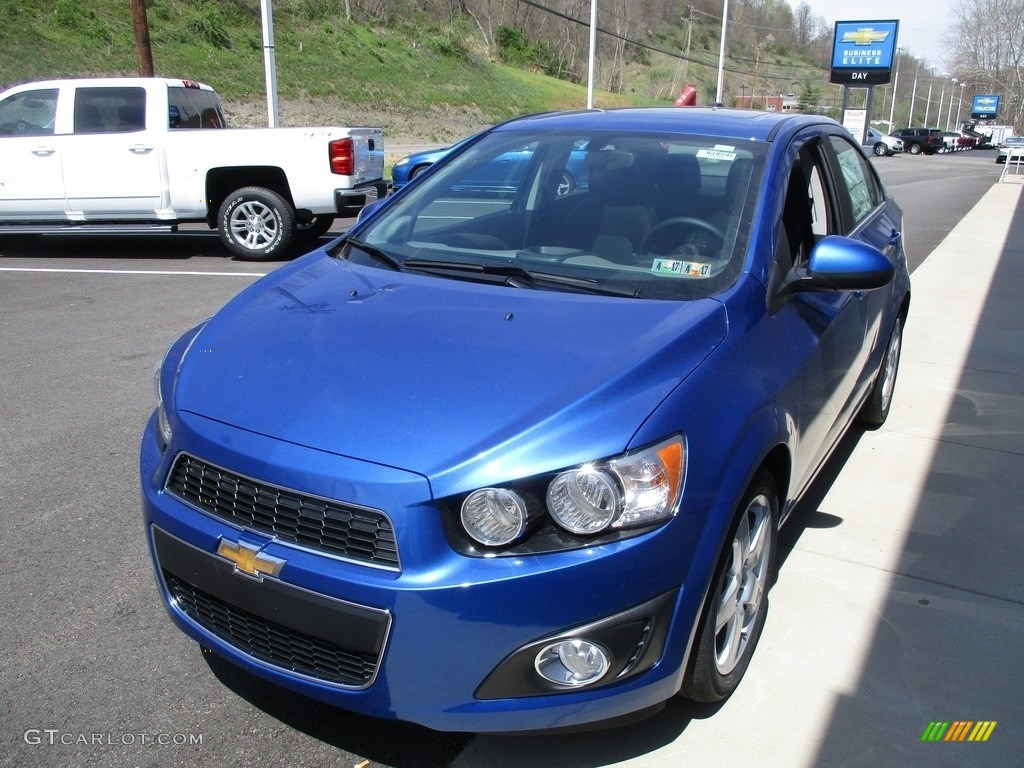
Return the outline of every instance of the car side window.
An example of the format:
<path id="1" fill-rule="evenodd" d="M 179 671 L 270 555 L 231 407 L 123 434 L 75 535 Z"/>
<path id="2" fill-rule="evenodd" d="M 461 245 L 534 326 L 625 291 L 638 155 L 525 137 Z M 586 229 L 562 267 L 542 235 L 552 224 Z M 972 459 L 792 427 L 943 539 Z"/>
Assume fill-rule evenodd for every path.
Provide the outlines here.
<path id="1" fill-rule="evenodd" d="M 169 106 L 168 125 L 170 129 L 226 128 L 220 103 L 212 91 L 191 87 L 172 86 L 168 88 L 168 102 Z"/>
<path id="2" fill-rule="evenodd" d="M 56 112 L 58 89 L 40 89 L 15 94 L 0 102 L 0 136 L 29 136 L 50 135 L 54 134 L 54 120 Z"/>
<path id="3" fill-rule="evenodd" d="M 134 87 L 81 87 L 76 89 L 74 113 L 74 134 L 92 133 L 106 133 L 129 132 L 145 130 L 146 92 L 144 88 Z"/>
<path id="4" fill-rule="evenodd" d="M 833 214 L 828 202 L 824 183 L 823 162 L 816 142 L 810 142 L 799 153 L 789 177 L 776 248 L 776 259 L 784 274 L 791 268 L 805 265 L 816 242 L 833 231 Z"/>
<path id="5" fill-rule="evenodd" d="M 864 220 L 882 201 L 881 187 L 867 160 L 858 148 L 841 136 L 831 136 L 830 140 L 836 155 L 842 178 L 839 193 L 846 196 L 852 213 L 854 228 Z"/>

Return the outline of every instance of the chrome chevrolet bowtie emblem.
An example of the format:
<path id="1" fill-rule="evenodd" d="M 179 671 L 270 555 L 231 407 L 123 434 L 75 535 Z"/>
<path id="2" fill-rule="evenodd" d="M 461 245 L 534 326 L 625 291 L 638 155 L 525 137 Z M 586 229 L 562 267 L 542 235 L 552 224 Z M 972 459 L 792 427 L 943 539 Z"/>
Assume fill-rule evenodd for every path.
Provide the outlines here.
<path id="1" fill-rule="evenodd" d="M 241 542 L 231 542 L 221 538 L 216 553 L 234 563 L 234 573 L 249 577 L 261 581 L 265 574 L 276 578 L 287 561 L 262 553 L 258 547 Z"/>
<path id="2" fill-rule="evenodd" d="M 877 31 L 869 27 L 867 28 L 859 28 L 855 31 L 848 31 L 844 33 L 841 42 L 844 43 L 853 43 L 857 45 L 869 45 L 885 41 L 890 33 L 887 31 Z"/>

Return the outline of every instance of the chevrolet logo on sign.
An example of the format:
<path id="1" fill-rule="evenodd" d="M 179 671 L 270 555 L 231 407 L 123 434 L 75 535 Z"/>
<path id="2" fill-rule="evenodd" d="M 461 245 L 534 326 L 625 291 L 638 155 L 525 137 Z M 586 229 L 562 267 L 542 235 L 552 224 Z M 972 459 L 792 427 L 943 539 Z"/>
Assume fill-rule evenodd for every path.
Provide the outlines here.
<path id="1" fill-rule="evenodd" d="M 264 575 L 277 577 L 287 560 L 267 555 L 261 552 L 260 548 L 241 542 L 231 542 L 221 538 L 216 554 L 234 563 L 234 573 L 261 581 Z"/>
<path id="2" fill-rule="evenodd" d="M 871 45 L 885 41 L 889 35 L 889 31 L 876 31 L 870 27 L 860 28 L 855 31 L 848 31 L 843 34 L 841 41 L 843 43 L 852 43 L 856 45 Z"/>

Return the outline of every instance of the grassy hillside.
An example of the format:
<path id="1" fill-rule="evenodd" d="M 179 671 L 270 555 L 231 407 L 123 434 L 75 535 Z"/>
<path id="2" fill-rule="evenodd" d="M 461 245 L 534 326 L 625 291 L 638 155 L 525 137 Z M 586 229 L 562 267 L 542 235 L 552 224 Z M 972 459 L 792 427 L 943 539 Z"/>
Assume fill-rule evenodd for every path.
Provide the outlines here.
<path id="1" fill-rule="evenodd" d="M 275 51 L 282 123 L 323 122 L 371 122 L 404 136 L 417 135 L 425 141 L 446 141 L 466 134 L 466 125 L 485 125 L 524 113 L 585 106 L 585 89 L 559 80 L 498 65 L 471 46 L 473 30 L 445 30 L 427 25 L 371 29 L 345 21 L 339 0 L 275 0 Z M 129 0 L 4 0 L 0 6 L 0 86 L 47 77 L 136 74 L 137 67 Z M 154 0 L 147 5 L 155 69 L 158 75 L 189 78 L 211 83 L 221 94 L 230 115 L 243 115 L 242 123 L 263 124 L 259 111 L 265 108 L 264 67 L 259 3 L 236 0 Z M 600 105 L 623 104 L 626 98 L 599 93 Z M 423 113 L 435 114 L 435 121 L 418 128 L 416 122 Z M 451 135 L 444 135 L 447 122 L 452 124 Z"/>

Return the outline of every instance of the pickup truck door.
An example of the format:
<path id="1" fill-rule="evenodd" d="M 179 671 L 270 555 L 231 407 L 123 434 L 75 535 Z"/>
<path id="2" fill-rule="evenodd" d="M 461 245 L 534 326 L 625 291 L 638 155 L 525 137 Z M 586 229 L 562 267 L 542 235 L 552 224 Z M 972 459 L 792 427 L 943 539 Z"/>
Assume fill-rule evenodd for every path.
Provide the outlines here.
<path id="1" fill-rule="evenodd" d="M 52 219 L 55 214 L 64 217 L 65 201 L 61 162 L 54 136 L 54 124 L 58 99 L 58 88 L 19 91 L 0 102 L 0 219 Z"/>
<path id="2" fill-rule="evenodd" d="M 147 118 L 155 119 L 147 112 L 147 89 L 137 86 L 90 86 L 75 88 L 73 135 L 63 137 L 62 165 L 69 218 L 76 220 L 92 220 L 112 217 L 138 219 L 153 219 L 162 205 L 164 186 L 162 180 L 163 148 L 158 140 L 166 129 L 166 114 L 163 115 L 164 125 L 147 131 Z"/>

